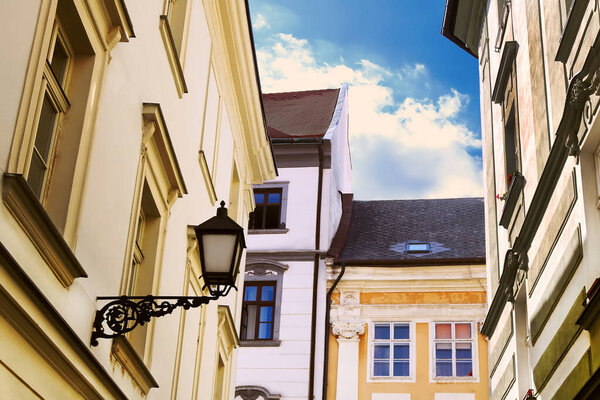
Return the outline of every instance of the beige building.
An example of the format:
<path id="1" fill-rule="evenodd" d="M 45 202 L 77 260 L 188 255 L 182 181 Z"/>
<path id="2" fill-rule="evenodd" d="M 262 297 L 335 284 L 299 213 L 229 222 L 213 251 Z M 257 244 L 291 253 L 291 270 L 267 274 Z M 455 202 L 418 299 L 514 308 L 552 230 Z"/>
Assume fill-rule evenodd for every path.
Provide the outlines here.
<path id="1" fill-rule="evenodd" d="M 233 397 L 242 296 L 240 290 L 200 308 L 176 309 L 169 315 L 155 319 L 116 339 L 99 338 L 97 347 L 91 346 L 92 325 L 97 310 L 105 304 L 96 297 L 125 295 L 194 296 L 204 294 L 197 241 L 191 227 L 215 215 L 218 201 L 225 201 L 231 217 L 245 228 L 254 204 L 252 185 L 276 178 L 276 170 L 266 130 L 246 2 L 210 0 L 9 0 L 0 2 L 1 32 L 0 166 L 2 199 L 0 218 L 0 397 L 10 399 L 111 399 L 229 399 Z M 237 283 L 243 285 L 243 267 Z"/>
<path id="2" fill-rule="evenodd" d="M 488 1 L 447 0 L 442 34 L 478 59 L 485 186 L 487 255 L 488 265 L 488 295 L 492 300 L 481 332 L 489 338 L 489 376 L 492 400 L 534 398 L 543 400 L 600 399 L 600 338 L 598 280 L 600 270 L 598 266 L 600 229 L 600 122 L 598 118 L 600 74 L 600 14 L 597 2 L 583 0 L 533 1 L 492 0 Z"/>

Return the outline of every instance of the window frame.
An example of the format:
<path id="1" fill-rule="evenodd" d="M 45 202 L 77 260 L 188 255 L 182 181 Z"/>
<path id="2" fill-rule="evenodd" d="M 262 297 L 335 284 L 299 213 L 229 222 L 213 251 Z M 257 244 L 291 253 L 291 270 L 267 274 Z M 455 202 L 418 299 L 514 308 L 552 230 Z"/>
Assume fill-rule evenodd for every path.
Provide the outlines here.
<path id="1" fill-rule="evenodd" d="M 28 184 L 42 205 L 46 204 L 49 188 L 49 177 L 52 173 L 57 142 L 64 116 L 70 107 L 68 95 L 68 89 L 75 56 L 72 46 L 58 16 L 56 16 L 54 22 L 42 72 L 42 85 L 35 114 L 31 140 L 31 148 L 28 154 L 24 174 Z M 37 142 L 43 109 L 47 97 L 55 114 L 49 134 L 49 143 L 46 160 L 37 148 Z M 57 41 L 66 53 L 67 59 L 62 79 L 58 79 L 56 72 L 51 68 Z M 30 176 L 32 169 L 33 161 L 36 156 L 41 160 L 44 168 L 39 188 L 34 188 L 30 182 Z"/>
<path id="2" fill-rule="evenodd" d="M 478 359 L 478 347 L 479 339 L 476 327 L 476 323 L 472 321 L 433 321 L 430 325 L 430 353 L 431 355 L 430 382 L 437 382 L 441 381 L 448 382 L 461 382 L 470 381 L 479 382 Z M 455 337 L 455 324 L 469 324 L 471 332 L 471 339 L 458 339 L 458 343 L 471 343 L 471 350 L 472 376 L 456 376 L 456 364 L 457 360 L 455 351 L 457 340 Z M 437 376 L 436 365 L 436 353 L 435 348 L 437 343 L 452 343 L 452 376 Z M 451 324 L 452 339 L 435 339 L 436 324 Z"/>
<path id="3" fill-rule="evenodd" d="M 415 382 L 416 376 L 415 370 L 416 362 L 416 350 L 415 346 L 416 338 L 415 324 L 411 321 L 394 321 L 386 320 L 384 321 L 370 321 L 368 329 L 369 331 L 368 360 L 368 371 L 367 382 L 395 381 L 408 382 Z M 409 343 L 409 376 L 393 376 L 393 344 Z M 390 376 L 375 376 L 374 371 L 375 359 L 374 354 L 375 344 L 390 343 L 390 372 Z M 394 325 L 408 325 L 409 331 L 409 339 L 392 339 Z M 375 339 L 375 325 L 389 324 L 390 328 L 390 339 Z"/>
<path id="4" fill-rule="evenodd" d="M 242 337 L 244 341 L 271 341 L 274 339 L 275 317 L 275 311 L 277 296 L 277 281 L 271 280 L 261 280 L 259 281 L 249 281 L 244 283 L 244 286 L 242 302 L 242 315 L 240 329 L 240 337 Z M 263 306 L 268 306 L 272 307 L 270 324 L 271 323 L 270 337 L 266 338 L 261 338 L 257 337 L 260 331 L 260 311 Z M 254 324 L 254 338 L 246 338 L 244 334 L 247 329 L 244 325 L 244 319 L 247 318 L 247 305 L 252 305 L 257 306 L 257 312 Z M 263 287 L 273 287 L 273 293 L 272 300 L 261 300 Z M 248 287 L 257 287 L 256 300 L 246 300 L 246 291 Z"/>
<path id="5" fill-rule="evenodd" d="M 276 282 L 275 293 L 275 304 L 273 314 L 273 334 L 271 340 L 247 340 L 241 339 L 241 324 L 240 327 L 240 347 L 276 347 L 280 345 L 280 333 L 281 311 L 283 292 L 283 282 L 284 274 L 289 268 L 289 266 L 275 261 L 262 259 L 247 260 L 244 277 L 244 287 L 246 283 L 250 283 L 266 281 L 272 281 Z"/>
<path id="6" fill-rule="evenodd" d="M 279 221 L 278 228 L 253 228 L 249 221 L 248 225 L 249 227 L 249 234 L 286 234 L 289 230 L 287 223 L 288 193 L 289 189 L 289 181 L 281 181 L 277 182 L 274 182 L 257 185 L 253 185 L 253 195 L 258 189 L 258 191 L 274 189 L 281 189 Z M 252 211 L 253 214 L 256 211 Z"/>

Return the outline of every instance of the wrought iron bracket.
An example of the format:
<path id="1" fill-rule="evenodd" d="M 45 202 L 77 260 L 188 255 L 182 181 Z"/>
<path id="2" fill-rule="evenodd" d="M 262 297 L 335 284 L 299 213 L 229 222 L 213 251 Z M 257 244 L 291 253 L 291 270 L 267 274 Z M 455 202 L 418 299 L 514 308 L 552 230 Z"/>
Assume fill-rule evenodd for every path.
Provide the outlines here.
<path id="1" fill-rule="evenodd" d="M 154 317 L 160 317 L 172 313 L 174 309 L 181 307 L 185 309 L 195 308 L 208 303 L 219 298 L 223 293 L 217 293 L 212 296 L 181 296 L 177 297 L 165 296 L 125 296 L 99 297 L 96 299 L 102 301 L 111 300 L 100 309 L 96 311 L 91 338 L 91 346 L 98 346 L 98 338 L 113 338 L 127 333 L 131 331 L 139 325 L 143 325 L 147 323 Z"/>

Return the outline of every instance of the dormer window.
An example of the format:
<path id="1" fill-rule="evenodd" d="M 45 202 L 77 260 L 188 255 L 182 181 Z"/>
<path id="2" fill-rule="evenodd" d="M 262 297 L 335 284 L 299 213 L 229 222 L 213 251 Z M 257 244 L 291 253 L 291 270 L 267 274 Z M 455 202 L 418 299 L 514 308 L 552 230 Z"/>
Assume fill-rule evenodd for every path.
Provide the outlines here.
<path id="1" fill-rule="evenodd" d="M 418 253 L 429 253 L 430 251 L 430 244 L 427 242 L 415 242 L 413 243 L 408 243 L 407 242 L 405 251 L 409 254 Z"/>

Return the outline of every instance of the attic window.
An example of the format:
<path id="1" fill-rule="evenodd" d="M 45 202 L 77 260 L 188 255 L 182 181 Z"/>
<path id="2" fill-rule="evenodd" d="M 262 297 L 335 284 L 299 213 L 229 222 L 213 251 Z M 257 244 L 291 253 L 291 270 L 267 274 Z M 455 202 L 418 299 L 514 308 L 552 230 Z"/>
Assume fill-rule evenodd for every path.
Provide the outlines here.
<path id="1" fill-rule="evenodd" d="M 405 251 L 410 254 L 413 253 L 429 253 L 430 251 L 430 244 L 426 242 L 418 242 L 416 243 L 408 243 L 407 242 Z"/>

